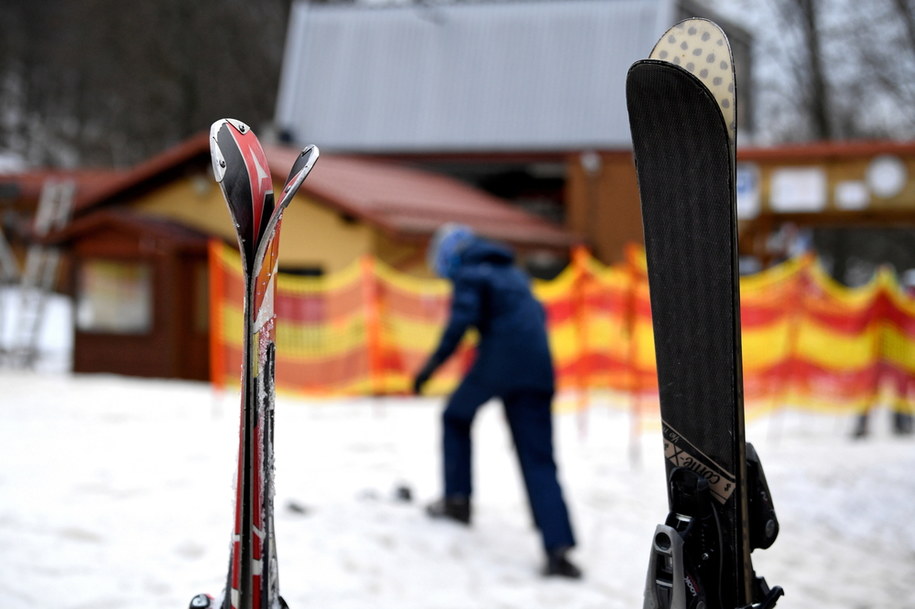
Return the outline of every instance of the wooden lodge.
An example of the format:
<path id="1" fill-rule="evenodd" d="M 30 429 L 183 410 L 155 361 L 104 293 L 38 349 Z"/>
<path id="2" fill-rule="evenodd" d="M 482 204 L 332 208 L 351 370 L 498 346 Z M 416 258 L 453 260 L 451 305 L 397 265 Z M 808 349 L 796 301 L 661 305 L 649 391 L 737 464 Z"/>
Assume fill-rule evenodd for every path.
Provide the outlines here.
<path id="1" fill-rule="evenodd" d="M 72 295 L 74 306 L 73 371 L 205 380 L 209 374 L 209 314 L 207 245 L 213 238 L 235 245 L 236 239 L 226 204 L 212 175 L 208 137 L 203 133 L 126 172 L 113 175 L 103 188 L 95 188 L 89 196 L 78 197 L 70 223 L 44 238 L 45 245 L 62 248 L 66 258 L 63 289 Z M 311 275 L 335 272 L 367 253 L 402 271 L 426 275 L 424 251 L 431 234 L 444 222 L 455 221 L 471 225 L 481 233 L 513 245 L 522 256 L 548 252 L 565 257 L 576 240 L 571 232 L 513 207 L 495 197 L 453 179 L 391 163 L 324 154 L 284 215 L 280 255 L 280 271 Z M 278 146 L 265 146 L 277 193 L 299 150 Z"/>

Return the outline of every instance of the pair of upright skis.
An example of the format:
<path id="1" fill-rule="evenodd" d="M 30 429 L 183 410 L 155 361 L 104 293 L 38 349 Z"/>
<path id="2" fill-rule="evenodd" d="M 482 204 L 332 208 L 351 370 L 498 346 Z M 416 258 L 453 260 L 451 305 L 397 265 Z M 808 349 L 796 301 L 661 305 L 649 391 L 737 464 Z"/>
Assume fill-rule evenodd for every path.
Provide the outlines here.
<path id="1" fill-rule="evenodd" d="M 627 77 L 626 93 L 642 205 L 668 484 L 669 517 L 655 530 L 645 590 L 644 609 L 769 609 L 783 593 L 754 574 L 750 554 L 752 549 L 770 547 L 778 534 L 778 524 L 759 459 L 744 437 L 735 187 L 736 103 L 733 61 L 725 34 L 711 21 L 690 18 L 667 31 L 647 59 L 634 63 Z M 279 594 L 273 515 L 273 441 L 275 330 L 274 299 L 281 215 L 319 156 L 314 145 L 303 150 L 290 171 L 280 201 L 275 201 L 267 158 L 251 129 L 237 120 L 223 119 L 213 124 L 211 134 L 212 165 L 236 227 L 245 278 L 243 371 L 235 518 L 226 589 L 221 600 L 199 594 L 190 604 L 197 609 L 279 609 L 286 606 Z"/>
<path id="2" fill-rule="evenodd" d="M 782 593 L 781 587 L 770 588 L 753 571 L 750 553 L 754 548 L 767 548 L 776 540 L 778 525 L 764 475 L 753 447 L 745 443 L 735 189 L 736 103 L 733 61 L 727 37 L 712 21 L 691 18 L 666 31 L 647 59 L 634 63 L 627 76 L 626 94 L 642 208 L 668 486 L 669 517 L 655 530 L 645 590 L 644 609 L 725 609 L 773 607 Z"/>
<path id="3" fill-rule="evenodd" d="M 234 119 L 222 119 L 213 124 L 210 131 L 210 145 L 214 176 L 220 185 L 237 232 L 245 286 L 243 356 L 239 445 L 236 481 L 235 515 L 227 582 L 222 599 L 203 594 L 193 597 L 190 606 L 194 609 L 279 609 L 287 607 L 279 593 L 273 513 L 273 462 L 275 327 L 274 300 L 278 267 L 279 236 L 282 214 L 319 157 L 316 146 L 305 147 L 294 162 L 278 201 L 274 196 L 273 182 L 267 158 L 256 136 L 246 124 Z"/>

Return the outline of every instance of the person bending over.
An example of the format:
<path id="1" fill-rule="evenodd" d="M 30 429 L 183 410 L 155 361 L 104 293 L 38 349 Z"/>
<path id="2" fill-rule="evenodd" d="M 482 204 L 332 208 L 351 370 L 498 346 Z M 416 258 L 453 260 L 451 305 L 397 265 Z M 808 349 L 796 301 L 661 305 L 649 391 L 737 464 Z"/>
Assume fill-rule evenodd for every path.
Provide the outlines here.
<path id="1" fill-rule="evenodd" d="M 426 508 L 430 516 L 470 524 L 472 487 L 471 474 L 471 428 L 477 409 L 495 396 L 501 400 L 519 461 L 535 524 L 541 535 L 546 558 L 543 574 L 580 579 L 582 571 L 569 560 L 568 553 L 576 545 L 568 511 L 560 485 L 553 453 L 552 399 L 554 394 L 554 371 L 548 342 L 544 309 L 531 292 L 528 278 L 514 263 L 514 255 L 507 247 L 482 239 L 466 226 L 449 224 L 438 229 L 428 251 L 428 262 L 436 274 L 451 281 L 453 289 L 449 318 L 438 345 L 414 379 L 414 393 L 419 394 L 436 369 L 452 355 L 467 330 L 474 327 L 480 334 L 475 361 L 447 402 L 442 415 L 444 495 Z"/>

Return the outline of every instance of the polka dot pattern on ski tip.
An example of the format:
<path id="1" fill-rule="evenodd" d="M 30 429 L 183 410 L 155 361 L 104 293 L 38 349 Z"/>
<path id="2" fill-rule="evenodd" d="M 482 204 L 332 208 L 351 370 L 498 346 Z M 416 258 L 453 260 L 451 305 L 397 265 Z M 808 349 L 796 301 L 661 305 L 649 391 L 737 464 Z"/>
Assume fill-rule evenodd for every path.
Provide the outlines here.
<path id="1" fill-rule="evenodd" d="M 732 54 L 726 36 L 717 25 L 707 19 L 688 19 L 673 26 L 662 36 L 650 54 L 650 58 L 666 61 L 682 67 L 700 79 L 718 102 L 732 141 L 736 138 L 736 101 Z"/>

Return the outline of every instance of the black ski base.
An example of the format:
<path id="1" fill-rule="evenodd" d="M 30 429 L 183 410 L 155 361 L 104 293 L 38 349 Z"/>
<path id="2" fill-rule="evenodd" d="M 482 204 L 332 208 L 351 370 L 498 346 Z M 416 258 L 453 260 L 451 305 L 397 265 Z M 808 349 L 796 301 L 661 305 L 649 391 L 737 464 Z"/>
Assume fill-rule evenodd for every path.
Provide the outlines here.
<path id="1" fill-rule="evenodd" d="M 778 532 L 778 523 L 757 454 L 745 441 L 736 202 L 736 79 L 731 48 L 722 29 L 708 20 L 693 18 L 674 25 L 661 37 L 648 58 L 632 64 L 626 79 L 626 95 L 642 211 L 667 481 L 669 517 L 655 531 L 643 605 L 648 609 L 735 609 L 772 607 L 783 592 L 756 576 L 751 562 L 751 550 L 771 546 Z"/>

